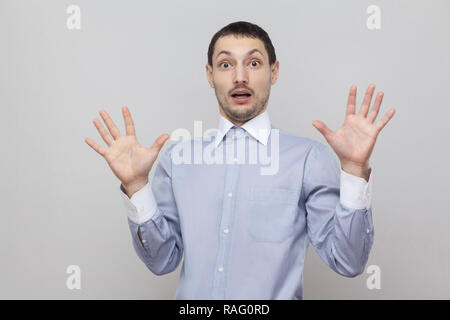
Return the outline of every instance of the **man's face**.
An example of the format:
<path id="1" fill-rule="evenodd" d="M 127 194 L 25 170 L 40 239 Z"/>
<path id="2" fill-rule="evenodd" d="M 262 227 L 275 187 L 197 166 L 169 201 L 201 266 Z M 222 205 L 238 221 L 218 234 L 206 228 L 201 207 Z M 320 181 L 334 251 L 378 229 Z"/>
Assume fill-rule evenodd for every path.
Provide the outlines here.
<path id="1" fill-rule="evenodd" d="M 219 38 L 216 43 L 212 59 L 213 68 L 208 63 L 206 66 L 208 81 L 211 87 L 215 89 L 215 93 L 219 103 L 221 114 L 234 123 L 240 125 L 251 119 L 261 113 L 266 109 L 270 93 L 271 86 L 276 82 L 278 75 L 279 62 L 277 60 L 271 67 L 269 64 L 269 58 L 263 42 L 258 39 L 233 35 L 229 35 Z M 246 90 L 250 96 L 234 96 L 235 90 Z"/>

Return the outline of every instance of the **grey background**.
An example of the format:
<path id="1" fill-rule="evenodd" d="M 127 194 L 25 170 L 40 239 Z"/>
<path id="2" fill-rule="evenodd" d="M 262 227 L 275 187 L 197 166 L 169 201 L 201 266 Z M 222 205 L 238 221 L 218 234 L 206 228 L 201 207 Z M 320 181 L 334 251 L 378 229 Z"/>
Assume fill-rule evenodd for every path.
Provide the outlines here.
<path id="1" fill-rule="evenodd" d="M 139 260 L 133 249 L 119 189 L 120 182 L 112 173 L 105 160 L 83 141 L 87 136 L 105 146 L 92 121 L 104 107 L 124 134 L 121 106 L 128 105 L 134 119 L 139 141 L 147 147 L 162 133 L 170 133 L 177 128 L 187 128 L 192 134 L 194 120 L 204 120 L 204 130 L 217 126 L 218 106 L 213 90 L 207 83 L 205 72 L 207 46 L 214 33 L 230 22 L 244 20 L 258 24 L 268 32 L 275 47 L 280 66 L 279 81 L 272 88 L 268 112 L 274 124 L 295 134 L 326 141 L 310 123 L 318 118 L 334 130 L 342 125 L 350 84 L 358 85 L 358 111 L 365 90 L 371 82 L 386 94 L 379 117 L 392 107 L 398 112 L 381 133 L 371 158 L 374 183 L 373 211 L 375 241 L 367 264 L 381 267 L 381 290 L 370 290 L 366 288 L 367 273 L 355 278 L 345 278 L 333 272 L 310 247 L 304 271 L 304 299 L 389 299 L 450 298 L 450 208 L 448 189 L 450 154 L 448 146 L 448 122 L 450 102 L 450 2 L 446 1 L 170 1 L 10 1 L 0 0 L 0 51 L 1 159 L 0 298 L 48 299 L 108 299 L 173 299 L 181 268 L 165 276 L 155 276 Z M 81 266 L 81 290 L 67 290 L 66 267 L 73 264 Z M 373 31 L 366 28 L 367 8 L 372 3 L 381 7 L 381 29 Z M 68 30 L 66 9 L 71 3 L 81 7 L 81 30 Z"/>

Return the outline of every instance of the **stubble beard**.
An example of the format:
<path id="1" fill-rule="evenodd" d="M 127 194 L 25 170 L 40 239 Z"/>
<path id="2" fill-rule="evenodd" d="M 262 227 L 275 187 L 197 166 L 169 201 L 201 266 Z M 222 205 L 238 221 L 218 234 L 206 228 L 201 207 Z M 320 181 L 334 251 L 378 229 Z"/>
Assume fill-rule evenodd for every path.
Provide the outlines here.
<path id="1" fill-rule="evenodd" d="M 238 122 L 245 122 L 255 117 L 261 113 L 265 106 L 269 98 L 270 94 L 270 86 L 261 99 L 256 96 L 252 96 L 252 99 L 255 100 L 251 106 L 235 104 L 232 100 L 231 96 L 227 95 L 220 96 L 217 92 L 217 89 L 215 89 L 215 93 L 219 104 L 223 111 L 229 118 Z"/>

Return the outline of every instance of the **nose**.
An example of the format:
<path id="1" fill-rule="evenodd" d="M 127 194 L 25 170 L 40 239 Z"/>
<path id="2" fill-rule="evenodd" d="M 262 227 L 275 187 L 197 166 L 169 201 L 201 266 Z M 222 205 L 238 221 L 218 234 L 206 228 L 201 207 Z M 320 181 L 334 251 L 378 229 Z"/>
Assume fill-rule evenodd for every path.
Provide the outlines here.
<path id="1" fill-rule="evenodd" d="M 237 66 L 235 69 L 233 82 L 235 85 L 240 84 L 248 84 L 248 72 L 245 66 L 239 65 L 237 65 Z"/>

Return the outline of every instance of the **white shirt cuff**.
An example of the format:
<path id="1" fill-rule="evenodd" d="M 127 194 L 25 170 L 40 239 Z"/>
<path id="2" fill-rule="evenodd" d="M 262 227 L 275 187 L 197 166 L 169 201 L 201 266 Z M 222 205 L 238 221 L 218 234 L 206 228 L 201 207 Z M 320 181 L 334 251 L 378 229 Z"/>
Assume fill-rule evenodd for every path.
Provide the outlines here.
<path id="1" fill-rule="evenodd" d="M 358 210 L 361 209 L 369 209 L 371 205 L 372 195 L 372 182 L 373 170 L 371 170 L 369 177 L 369 181 L 367 181 L 363 178 L 349 174 L 341 169 L 340 188 L 340 200 L 341 204 L 349 208 Z"/>
<path id="2" fill-rule="evenodd" d="M 132 221 L 137 224 L 141 224 L 151 219 L 156 212 L 157 208 L 157 204 L 150 186 L 150 181 L 142 188 L 136 192 L 132 195 L 131 200 L 126 194 L 122 184 L 120 186 L 121 194 L 128 218 Z"/>

